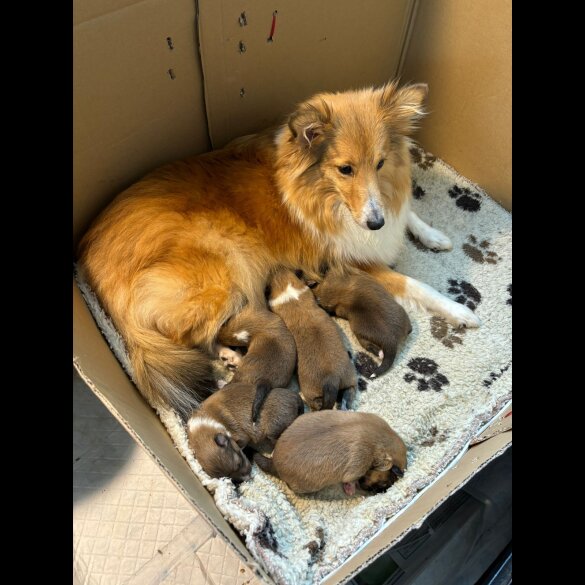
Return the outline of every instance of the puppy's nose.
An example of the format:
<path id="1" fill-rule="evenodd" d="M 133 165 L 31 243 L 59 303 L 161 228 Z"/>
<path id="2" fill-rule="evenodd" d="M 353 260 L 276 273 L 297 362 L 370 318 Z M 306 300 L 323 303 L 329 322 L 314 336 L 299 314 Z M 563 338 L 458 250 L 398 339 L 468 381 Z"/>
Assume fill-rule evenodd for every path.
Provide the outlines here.
<path id="1" fill-rule="evenodd" d="M 377 230 L 383 227 L 385 223 L 384 217 L 380 216 L 373 219 L 368 219 L 366 223 L 368 228 L 371 230 Z"/>

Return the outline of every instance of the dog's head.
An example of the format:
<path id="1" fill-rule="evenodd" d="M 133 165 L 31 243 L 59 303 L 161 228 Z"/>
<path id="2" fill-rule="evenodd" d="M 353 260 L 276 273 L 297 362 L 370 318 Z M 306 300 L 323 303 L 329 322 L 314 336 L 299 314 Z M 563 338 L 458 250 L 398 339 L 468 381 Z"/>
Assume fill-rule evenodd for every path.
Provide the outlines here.
<path id="1" fill-rule="evenodd" d="M 358 481 L 359 486 L 362 490 L 374 493 L 379 493 L 385 491 L 395 483 L 399 478 L 403 477 L 403 471 L 395 465 L 390 469 L 383 470 L 371 469 L 361 478 Z"/>
<path id="2" fill-rule="evenodd" d="M 358 481 L 361 488 L 367 491 L 379 492 L 385 490 L 392 485 L 398 479 L 403 477 L 404 472 L 407 467 L 407 450 L 405 445 L 401 438 L 381 420 L 378 424 L 378 432 L 380 432 L 380 440 L 374 451 L 371 467 L 365 475 Z"/>
<path id="3" fill-rule="evenodd" d="M 188 434 L 190 447 L 201 466 L 208 475 L 215 478 L 229 477 L 236 481 L 244 481 L 250 478 L 251 464 L 240 447 L 232 437 L 225 427 L 212 419 L 202 416 L 193 416 L 188 423 Z"/>
<path id="4" fill-rule="evenodd" d="M 427 93 L 427 86 L 422 84 L 399 87 L 395 81 L 381 88 L 330 94 L 320 94 L 301 104 L 291 116 L 278 138 L 280 161 L 279 182 L 287 203 L 301 213 L 305 219 L 309 217 L 321 228 L 327 214 L 335 216 L 331 223 L 350 216 L 363 229 L 377 230 L 383 227 L 388 213 L 394 209 L 393 198 L 404 196 L 403 191 L 410 192 L 410 173 L 396 172 L 410 163 L 406 137 L 414 130 L 416 123 L 424 114 L 422 105 Z"/>

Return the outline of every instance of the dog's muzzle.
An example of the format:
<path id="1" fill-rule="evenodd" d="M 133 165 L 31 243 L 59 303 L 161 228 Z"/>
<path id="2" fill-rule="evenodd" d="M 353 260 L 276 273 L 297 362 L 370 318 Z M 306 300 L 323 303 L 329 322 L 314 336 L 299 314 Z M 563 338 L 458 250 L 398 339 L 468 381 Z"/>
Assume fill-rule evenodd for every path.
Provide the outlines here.
<path id="1" fill-rule="evenodd" d="M 378 202 L 372 197 L 370 197 L 364 210 L 365 214 L 365 222 L 368 229 L 373 230 L 378 230 L 384 226 L 385 222 L 383 211 Z"/>

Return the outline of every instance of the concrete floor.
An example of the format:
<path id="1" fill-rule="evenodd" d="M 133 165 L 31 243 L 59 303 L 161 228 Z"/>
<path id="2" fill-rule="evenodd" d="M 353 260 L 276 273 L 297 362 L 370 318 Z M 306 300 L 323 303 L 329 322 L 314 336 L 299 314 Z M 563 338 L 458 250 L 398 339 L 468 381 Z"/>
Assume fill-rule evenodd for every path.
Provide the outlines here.
<path id="1" fill-rule="evenodd" d="M 183 498 L 162 472 L 128 434 L 74 372 L 73 379 L 73 539 L 73 585 L 260 585 L 258 581 L 221 538 L 215 536 L 209 526 Z"/>

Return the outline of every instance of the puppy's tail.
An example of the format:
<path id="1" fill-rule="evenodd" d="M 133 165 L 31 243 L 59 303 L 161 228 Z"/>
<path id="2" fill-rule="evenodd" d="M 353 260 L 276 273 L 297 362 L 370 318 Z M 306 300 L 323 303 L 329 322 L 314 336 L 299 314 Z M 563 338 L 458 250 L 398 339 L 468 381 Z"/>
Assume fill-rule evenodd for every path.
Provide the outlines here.
<path id="1" fill-rule="evenodd" d="M 271 384 L 267 380 L 263 379 L 258 381 L 256 387 L 256 391 L 252 407 L 252 421 L 253 423 L 257 422 L 260 412 L 266 398 L 270 392 L 272 388 Z"/>
<path id="2" fill-rule="evenodd" d="M 264 456 L 259 453 L 255 453 L 253 457 L 254 462 L 265 472 L 273 476 L 278 478 L 279 476 L 274 466 L 272 459 Z"/>
<path id="3" fill-rule="evenodd" d="M 202 351 L 197 348 L 189 348 L 177 345 L 159 333 L 145 329 L 134 331 L 128 347 L 133 370 L 134 380 L 138 388 L 153 408 L 162 407 L 173 408 L 185 421 L 199 404 L 214 391 L 216 387 L 210 358 Z"/>

